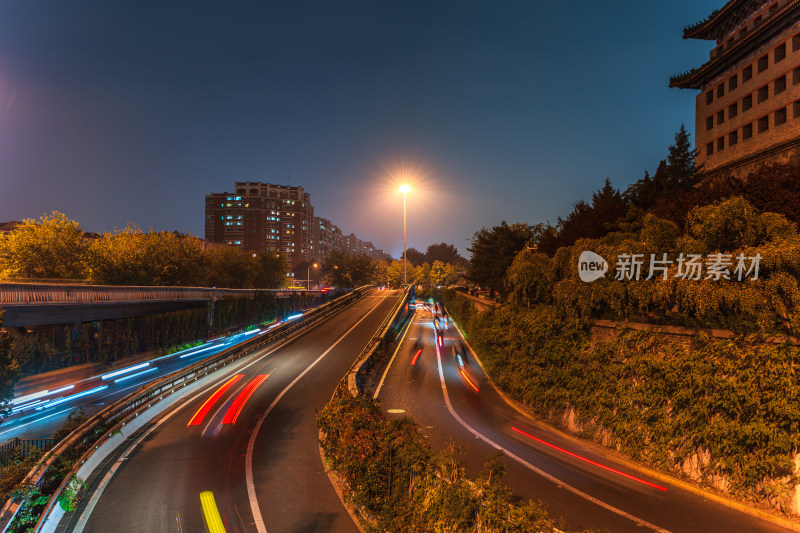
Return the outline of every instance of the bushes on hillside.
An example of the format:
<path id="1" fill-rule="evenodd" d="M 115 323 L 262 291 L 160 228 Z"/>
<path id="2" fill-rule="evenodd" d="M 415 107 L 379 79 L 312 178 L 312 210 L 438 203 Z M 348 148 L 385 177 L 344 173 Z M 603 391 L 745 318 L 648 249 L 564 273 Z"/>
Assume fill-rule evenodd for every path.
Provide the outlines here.
<path id="1" fill-rule="evenodd" d="M 672 473 L 683 474 L 737 495 L 788 510 L 793 487 L 800 482 L 792 460 L 800 451 L 800 386 L 794 376 L 800 348 L 791 344 L 773 344 L 756 335 L 732 340 L 712 340 L 702 334 L 688 353 L 667 343 L 656 332 L 621 329 L 615 340 L 591 344 L 588 327 L 579 319 L 564 320 L 554 307 L 542 305 L 530 310 L 521 307 L 503 306 L 477 313 L 456 302 L 464 299 L 447 290 L 442 295 L 452 316 L 466 331 L 493 381 L 514 398 L 530 407 L 537 415 L 557 425 L 577 424 L 584 435 L 602 444 L 623 451 L 634 459 Z"/>
<path id="2" fill-rule="evenodd" d="M 484 476 L 473 482 L 467 478 L 452 449 L 437 455 L 432 453 L 415 423 L 408 418 L 388 422 L 383 416 L 378 403 L 368 396 L 352 396 L 346 393 L 334 398 L 323 411 L 317 413 L 317 422 L 324 435 L 320 443 L 327 461 L 345 483 L 346 499 L 365 511 L 372 521 L 365 524 L 370 530 L 399 532 L 404 531 L 460 532 L 465 531 L 499 532 L 526 531 L 555 531 L 545 511 L 538 505 L 531 502 L 520 504 L 511 503 L 511 492 L 499 483 L 504 467 L 497 457 L 489 460 Z"/>
<path id="3" fill-rule="evenodd" d="M 583 239 L 568 247 L 562 247 L 551 257 L 527 249 L 519 253 L 507 274 L 507 287 L 512 302 L 528 306 L 532 302 L 551 303 L 562 317 L 619 319 L 696 327 L 721 327 L 742 333 L 767 332 L 797 333 L 800 329 L 800 239 L 794 225 L 781 215 L 773 213 L 761 213 L 741 197 L 734 197 L 719 203 L 695 208 L 688 215 L 685 235 L 671 222 L 647 213 L 636 231 L 611 233 L 600 239 Z M 579 257 L 586 250 L 600 254 L 610 265 L 605 278 L 588 283 L 581 281 L 578 275 Z M 638 276 L 622 277 L 618 262 L 627 255 L 640 254 Z M 702 265 L 700 276 L 687 276 L 689 259 L 694 256 Z M 724 265 L 722 274 L 716 277 L 709 268 L 716 253 Z M 655 269 L 650 273 L 651 260 L 665 261 L 665 270 Z"/>

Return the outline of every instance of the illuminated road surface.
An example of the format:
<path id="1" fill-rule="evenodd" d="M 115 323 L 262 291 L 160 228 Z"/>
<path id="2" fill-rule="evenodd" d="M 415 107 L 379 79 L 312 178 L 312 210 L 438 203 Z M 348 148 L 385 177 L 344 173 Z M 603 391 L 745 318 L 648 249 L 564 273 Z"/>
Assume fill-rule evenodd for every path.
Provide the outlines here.
<path id="1" fill-rule="evenodd" d="M 89 480 L 91 497 L 84 498 L 78 511 L 69 516 L 69 530 L 93 532 L 126 531 L 192 532 L 215 530 L 215 511 L 227 532 L 242 531 L 319 531 L 354 532 L 358 531 L 338 499 L 325 472 L 318 450 L 318 433 L 313 412 L 328 402 L 335 388 L 395 302 L 400 292 L 375 291 L 295 341 L 277 349 L 269 348 L 249 359 L 247 365 L 236 365 L 213 384 L 167 412 L 157 425 L 150 423 L 137 446 L 135 438 L 128 440 L 133 448 L 105 465 L 112 471 L 101 494 L 96 491 L 108 469 Z"/>
<path id="2" fill-rule="evenodd" d="M 34 392 L 14 399 L 11 416 L 4 418 L 0 424 L 0 443 L 16 438 L 29 439 L 48 438 L 59 429 L 70 412 L 78 408 L 83 408 L 87 418 L 93 415 L 144 385 L 170 373 L 188 366 L 266 331 L 264 328 L 213 340 L 196 347 L 146 362 L 135 364 L 98 376 L 59 386 L 52 390 L 38 389 Z"/>
<path id="3" fill-rule="evenodd" d="M 442 449 L 452 440 L 463 443 L 468 473 L 476 477 L 496 445 L 506 450 L 504 482 L 512 488 L 517 497 L 542 501 L 555 519 L 563 519 L 567 528 L 573 530 L 592 529 L 614 531 L 727 532 L 786 531 L 778 526 L 710 501 L 663 481 L 652 478 L 611 459 L 593 447 L 569 438 L 519 413 L 504 402 L 491 385 L 470 352 L 455 355 L 453 347 L 460 351 L 460 336 L 454 325 L 442 326 L 444 343 L 441 349 L 436 350 L 436 338 L 431 311 L 418 311 L 379 391 L 385 413 L 390 417 L 410 416 L 418 422 L 434 448 Z"/>

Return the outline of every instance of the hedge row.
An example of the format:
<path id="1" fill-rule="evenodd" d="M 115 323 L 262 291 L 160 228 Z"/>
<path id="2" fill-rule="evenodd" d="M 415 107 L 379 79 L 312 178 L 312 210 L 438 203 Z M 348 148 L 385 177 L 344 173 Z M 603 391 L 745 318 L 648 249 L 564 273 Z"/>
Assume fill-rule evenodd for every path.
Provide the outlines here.
<path id="1" fill-rule="evenodd" d="M 539 532 L 556 531 L 543 507 L 532 502 L 512 503 L 510 490 L 500 483 L 504 467 L 498 455 L 491 457 L 487 463 L 485 471 L 477 481 L 466 479 L 463 466 L 457 461 L 457 450 L 452 448 L 438 454 L 433 454 L 415 422 L 408 418 L 388 422 L 381 413 L 379 403 L 368 396 L 361 395 L 354 397 L 346 393 L 336 397 L 317 416 L 317 423 L 325 436 L 320 442 L 329 465 L 345 481 L 345 499 L 362 510 L 371 518 L 362 522 L 369 531 L 412 532 Z"/>
<path id="2" fill-rule="evenodd" d="M 655 332 L 619 328 L 616 339 L 592 344 L 587 324 L 579 319 L 565 320 L 550 306 L 541 305 L 531 309 L 503 305 L 477 314 L 465 299 L 447 291 L 442 295 L 451 315 L 465 329 L 471 343 L 481 357 L 492 380 L 508 394 L 554 425 L 577 424 L 586 437 L 626 453 L 635 460 L 673 474 L 688 476 L 743 498 L 789 511 L 794 487 L 800 482 L 793 461 L 800 448 L 800 385 L 794 376 L 800 361 L 800 348 L 790 344 L 772 344 L 757 335 L 741 336 L 733 340 L 713 340 L 700 334 L 689 353 L 671 345 Z"/>

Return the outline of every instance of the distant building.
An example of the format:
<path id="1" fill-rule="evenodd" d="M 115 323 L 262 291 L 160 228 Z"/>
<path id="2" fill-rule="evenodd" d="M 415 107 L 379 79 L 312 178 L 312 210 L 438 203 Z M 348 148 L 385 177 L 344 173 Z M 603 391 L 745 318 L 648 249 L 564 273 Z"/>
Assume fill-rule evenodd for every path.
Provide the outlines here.
<path id="1" fill-rule="evenodd" d="M 213 193 L 206 196 L 205 217 L 205 239 L 211 242 L 221 243 L 257 253 L 273 250 L 287 257 L 293 269 L 303 261 L 310 262 L 314 260 L 313 235 L 314 209 L 310 202 L 310 195 L 300 187 L 276 185 L 257 182 L 235 182 L 235 193 Z"/>
<path id="2" fill-rule="evenodd" d="M 14 230 L 18 226 L 22 224 L 21 222 L 17 221 L 8 221 L 6 222 L 0 222 L 0 234 L 7 234 Z"/>
<path id="3" fill-rule="evenodd" d="M 716 46 L 711 51 L 709 61 L 699 67 L 670 79 L 670 87 L 697 89 L 695 135 L 698 154 L 695 162 L 711 175 L 729 172 L 740 177 L 765 163 L 786 161 L 800 154 L 800 2 L 793 0 L 764 1 L 760 0 L 731 0 L 703 21 L 684 29 L 683 38 L 715 40 Z"/>
<path id="4" fill-rule="evenodd" d="M 315 216 L 310 196 L 303 188 L 257 182 L 236 182 L 233 193 L 213 193 L 205 196 L 205 237 L 208 242 L 225 244 L 256 253 L 272 250 L 288 257 L 293 270 L 302 264 L 306 265 L 323 260 L 331 252 L 337 250 L 368 255 L 376 259 L 385 259 L 390 257 L 381 250 L 376 249 L 372 243 L 363 241 L 352 234 L 344 236 L 340 228 L 327 219 Z M 300 268 L 297 275 L 305 278 L 307 269 Z"/>

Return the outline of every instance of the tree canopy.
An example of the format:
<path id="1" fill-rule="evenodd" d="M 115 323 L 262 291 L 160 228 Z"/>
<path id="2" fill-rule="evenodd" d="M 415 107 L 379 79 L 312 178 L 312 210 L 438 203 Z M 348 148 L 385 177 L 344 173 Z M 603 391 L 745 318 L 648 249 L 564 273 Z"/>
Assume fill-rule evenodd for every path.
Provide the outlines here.
<path id="1" fill-rule="evenodd" d="M 458 265 L 464 263 L 465 259 L 459 255 L 457 248 L 454 245 L 443 242 L 428 246 L 425 256 L 425 260 L 432 265 L 437 261 L 439 261 L 444 264 Z"/>
<path id="2" fill-rule="evenodd" d="M 332 251 L 322 263 L 321 270 L 323 277 L 328 283 L 337 288 L 354 288 L 375 282 L 379 271 L 376 261 L 363 254 L 351 254 L 341 251 Z"/>
<path id="3" fill-rule="evenodd" d="M 426 261 L 426 255 L 418 250 L 412 247 L 413 248 L 407 248 L 406 253 L 406 257 L 409 263 L 416 265 L 420 265 Z M 402 254 L 400 259 L 402 262 Z"/>
<path id="4" fill-rule="evenodd" d="M 7 235 L 0 238 L 0 275 L 7 277 L 69 279 L 80 279 L 102 284 L 178 286 L 212 286 L 234 288 L 281 288 L 289 265 L 275 252 L 256 254 L 223 245 L 208 245 L 196 237 L 169 232 L 144 232 L 133 225 L 92 238 L 87 237 L 78 224 L 61 213 L 54 212 L 42 217 L 39 222 L 26 220 Z"/>
<path id="5" fill-rule="evenodd" d="M 85 278 L 88 243 L 80 226 L 61 212 L 54 211 L 49 215 L 43 215 L 38 222 L 32 219 L 26 219 L 10 233 L 0 238 L 0 274 L 10 277 L 66 279 L 81 279 Z"/>
<path id="6" fill-rule="evenodd" d="M 503 289 L 507 269 L 513 261 L 517 253 L 533 241 L 536 236 L 536 228 L 525 223 L 516 223 L 509 225 L 504 220 L 500 225 L 489 229 L 483 228 L 474 234 L 469 249 L 471 254 L 468 275 L 468 279 L 477 284 L 498 291 Z"/>

